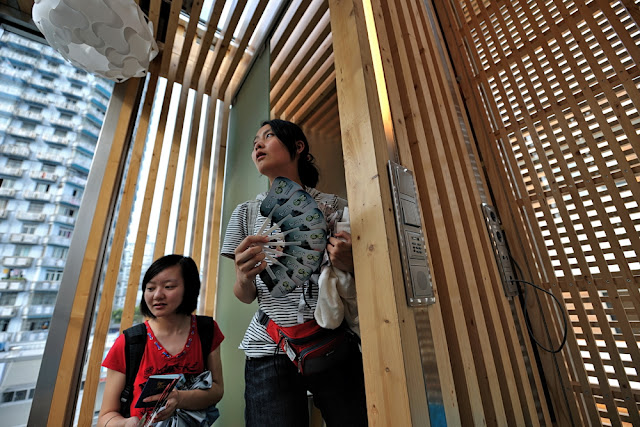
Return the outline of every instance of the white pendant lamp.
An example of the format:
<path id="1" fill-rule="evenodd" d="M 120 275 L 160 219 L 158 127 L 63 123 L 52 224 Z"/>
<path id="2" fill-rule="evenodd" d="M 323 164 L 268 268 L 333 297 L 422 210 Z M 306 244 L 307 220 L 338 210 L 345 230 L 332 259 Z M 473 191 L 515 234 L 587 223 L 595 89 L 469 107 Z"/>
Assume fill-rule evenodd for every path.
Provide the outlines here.
<path id="1" fill-rule="evenodd" d="M 33 20 L 51 46 L 70 62 L 77 67 L 116 82 L 121 82 L 133 77 L 144 77 L 151 62 L 159 52 L 153 34 L 152 24 L 133 0 L 34 0 L 32 14 Z"/>

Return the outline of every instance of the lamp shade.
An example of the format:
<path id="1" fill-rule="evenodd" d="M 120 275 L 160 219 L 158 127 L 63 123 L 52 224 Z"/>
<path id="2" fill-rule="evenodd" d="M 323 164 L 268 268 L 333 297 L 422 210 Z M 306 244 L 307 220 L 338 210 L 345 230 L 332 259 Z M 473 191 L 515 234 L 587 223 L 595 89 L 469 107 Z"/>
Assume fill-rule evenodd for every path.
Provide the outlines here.
<path id="1" fill-rule="evenodd" d="M 34 22 L 51 46 L 75 66 L 113 81 L 121 82 L 133 77 L 142 77 L 146 74 L 150 61 L 159 53 L 153 34 L 153 25 L 133 0 L 35 0 L 32 12 Z"/>

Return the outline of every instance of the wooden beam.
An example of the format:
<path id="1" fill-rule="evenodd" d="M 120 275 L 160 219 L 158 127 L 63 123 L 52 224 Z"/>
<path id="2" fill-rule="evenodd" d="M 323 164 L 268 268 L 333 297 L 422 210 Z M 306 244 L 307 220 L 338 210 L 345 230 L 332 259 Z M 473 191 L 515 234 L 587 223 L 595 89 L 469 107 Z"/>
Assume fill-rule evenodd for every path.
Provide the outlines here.
<path id="1" fill-rule="evenodd" d="M 329 0 L 330 5 L 342 139 L 351 222 L 356 283 L 357 287 L 369 425 L 429 425 L 429 415 L 426 406 L 411 408 L 409 394 L 413 394 L 421 403 L 426 401 L 413 314 L 407 308 L 395 226 L 390 213 L 393 209 L 386 166 L 388 158 L 387 145 L 362 4 L 358 1 Z"/>

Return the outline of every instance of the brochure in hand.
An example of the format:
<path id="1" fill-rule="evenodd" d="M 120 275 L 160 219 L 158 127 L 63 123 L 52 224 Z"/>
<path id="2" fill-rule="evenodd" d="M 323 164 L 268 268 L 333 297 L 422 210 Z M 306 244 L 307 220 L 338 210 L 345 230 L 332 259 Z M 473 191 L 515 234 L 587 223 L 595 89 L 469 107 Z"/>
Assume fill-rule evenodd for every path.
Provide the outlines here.
<path id="1" fill-rule="evenodd" d="M 142 427 L 151 426 L 154 422 L 156 415 L 163 409 L 170 394 L 182 376 L 181 374 L 167 374 L 165 375 L 154 375 L 150 376 L 135 406 L 137 408 L 153 407 L 153 411 L 150 413 L 146 413 L 137 425 L 137 427 Z M 158 395 L 159 394 L 162 396 L 156 401 L 144 402 L 143 400 L 150 396 Z"/>

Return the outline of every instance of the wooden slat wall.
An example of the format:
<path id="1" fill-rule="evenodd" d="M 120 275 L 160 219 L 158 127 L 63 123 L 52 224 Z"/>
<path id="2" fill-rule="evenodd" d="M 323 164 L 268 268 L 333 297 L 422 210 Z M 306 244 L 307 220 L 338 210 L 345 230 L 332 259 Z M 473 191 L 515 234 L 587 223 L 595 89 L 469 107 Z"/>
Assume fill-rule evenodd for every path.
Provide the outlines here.
<path id="1" fill-rule="evenodd" d="M 555 0 L 542 5 L 505 2 L 462 0 L 437 4 L 468 106 L 488 176 L 516 261 L 523 267 L 523 277 L 551 291 L 562 303 L 569 320 L 568 345 L 555 357 L 541 350 L 540 354 L 554 411 L 560 425 L 640 425 L 638 371 L 640 363 L 638 344 L 640 221 L 640 190 L 639 131 L 640 31 L 638 24 L 638 2 L 566 2 Z M 537 338 L 548 348 L 556 347 L 561 340 L 562 318 L 550 298 L 529 296 L 528 310 Z"/>
<path id="2" fill-rule="evenodd" d="M 448 414 L 451 423 L 486 423 L 492 425 L 506 425 L 550 423 L 544 403 L 540 409 L 531 391 L 535 384 L 529 384 L 527 370 L 508 302 L 504 298 L 480 209 L 480 199 L 456 108 L 462 102 L 451 89 L 445 71 L 447 66 L 439 52 L 438 28 L 432 28 L 425 6 L 420 1 L 373 2 L 396 142 L 401 163 L 414 171 L 423 209 L 428 243 L 438 291 L 438 305 L 427 310 L 441 310 L 449 352 L 442 364 L 451 365 L 453 383 L 446 383 L 446 375 L 441 380 L 442 388 L 455 390 L 460 414 Z"/>

